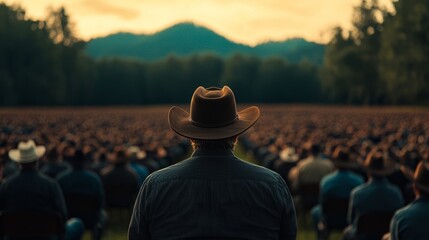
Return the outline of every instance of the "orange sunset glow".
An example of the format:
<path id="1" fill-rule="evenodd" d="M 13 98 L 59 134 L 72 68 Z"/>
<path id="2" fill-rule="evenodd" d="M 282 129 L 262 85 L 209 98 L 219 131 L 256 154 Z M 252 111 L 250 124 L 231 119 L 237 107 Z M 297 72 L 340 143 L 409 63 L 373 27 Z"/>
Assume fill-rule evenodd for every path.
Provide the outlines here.
<path id="1" fill-rule="evenodd" d="M 121 31 L 151 34 L 179 22 L 190 21 L 209 28 L 221 34 L 234 41 L 250 45 L 254 45 L 269 40 L 279 41 L 295 37 L 303 37 L 311 41 L 326 43 L 331 36 L 330 30 L 336 26 L 350 27 L 350 21 L 352 17 L 353 7 L 359 4 L 360 0 L 327 0 L 323 1 L 303 0 L 298 1 L 290 0 L 268 0 L 264 1 L 256 0 L 124 0 L 120 1 L 110 0 L 4 0 L 8 4 L 20 4 L 31 18 L 43 18 L 46 14 L 49 7 L 64 6 L 71 16 L 77 36 L 85 40 Z M 383 7 L 391 8 L 391 3 L 387 0 L 379 0 Z"/>

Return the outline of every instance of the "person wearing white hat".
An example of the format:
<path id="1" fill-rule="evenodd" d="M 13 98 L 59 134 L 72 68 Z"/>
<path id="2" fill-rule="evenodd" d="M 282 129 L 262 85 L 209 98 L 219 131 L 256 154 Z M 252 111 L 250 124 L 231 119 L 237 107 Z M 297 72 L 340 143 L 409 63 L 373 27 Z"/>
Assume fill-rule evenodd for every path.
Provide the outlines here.
<path id="1" fill-rule="evenodd" d="M 129 164 L 132 169 L 137 173 L 139 180 L 139 186 L 142 184 L 145 179 L 149 174 L 149 170 L 145 167 L 142 165 L 138 163 L 138 161 L 145 158 L 146 156 L 146 152 L 141 150 L 138 146 L 132 146 L 127 149 L 127 156 L 129 159 Z"/>
<path id="2" fill-rule="evenodd" d="M 258 119 L 260 114 L 258 107 L 250 107 L 238 112 L 234 95 L 230 88 L 226 86 L 222 88 L 208 88 L 200 87 L 196 89 L 191 100 L 190 113 L 178 107 L 172 107 L 169 112 L 169 125 L 176 133 L 191 140 L 194 150 L 190 158 L 172 166 L 157 171 L 148 176 L 143 184 L 135 204 L 128 233 L 128 239 L 272 239 L 295 240 L 297 230 L 295 210 L 291 195 L 284 181 L 280 175 L 268 169 L 248 163 L 237 158 L 233 152 L 237 136 L 249 129 Z"/>
<path id="3" fill-rule="evenodd" d="M 13 176 L 8 178 L 0 187 L 0 211 L 17 211 L 22 210 L 51 211 L 58 212 L 62 217 L 66 225 L 65 239 L 79 239 L 83 236 L 84 228 L 83 223 L 78 219 L 71 219 L 66 222 L 67 218 L 67 212 L 62 193 L 57 183 L 46 176 L 38 172 L 38 159 L 44 154 L 46 150 L 44 146 L 37 146 L 33 140 L 25 142 L 20 142 L 17 149 L 13 149 L 9 151 L 9 158 L 16 162 L 20 165 L 20 171 Z"/>

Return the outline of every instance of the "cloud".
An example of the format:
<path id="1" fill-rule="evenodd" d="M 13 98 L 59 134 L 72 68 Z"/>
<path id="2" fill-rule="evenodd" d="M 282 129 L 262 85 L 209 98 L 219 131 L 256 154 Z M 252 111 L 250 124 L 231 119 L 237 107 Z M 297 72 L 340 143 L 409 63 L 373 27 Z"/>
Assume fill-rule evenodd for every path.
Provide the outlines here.
<path id="1" fill-rule="evenodd" d="M 87 15 L 109 15 L 113 16 L 118 17 L 124 20 L 132 20 L 138 18 L 140 12 L 131 6 L 129 7 L 121 6 L 117 5 L 106 0 L 102 1 L 98 0 L 83 0 L 79 2 L 80 13 Z"/>

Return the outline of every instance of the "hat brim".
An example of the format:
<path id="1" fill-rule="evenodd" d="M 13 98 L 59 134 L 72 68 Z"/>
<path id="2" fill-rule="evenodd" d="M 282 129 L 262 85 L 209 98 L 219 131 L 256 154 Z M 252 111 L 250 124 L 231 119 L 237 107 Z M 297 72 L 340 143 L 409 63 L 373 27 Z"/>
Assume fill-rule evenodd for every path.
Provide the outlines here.
<path id="1" fill-rule="evenodd" d="M 376 175 L 379 176 L 385 176 L 389 175 L 393 173 L 397 170 L 396 165 L 392 163 L 393 164 L 389 164 L 384 168 L 380 170 L 378 170 L 366 167 L 367 172 L 370 174 Z"/>
<path id="2" fill-rule="evenodd" d="M 331 160 L 334 165 L 335 166 L 340 168 L 355 169 L 359 167 L 360 165 L 356 162 L 346 162 L 335 160 Z"/>
<path id="3" fill-rule="evenodd" d="M 10 150 L 8 154 L 10 159 L 18 163 L 28 163 L 33 162 L 37 160 L 42 156 L 43 156 L 46 150 L 47 149 L 43 146 L 36 146 L 36 155 L 25 157 L 21 156 L 21 155 L 18 149 L 14 149 Z"/>
<path id="4" fill-rule="evenodd" d="M 244 132 L 256 123 L 260 115 L 259 107 L 253 106 L 245 109 L 237 113 L 239 118 L 233 123 L 229 125 L 221 127 L 213 128 L 206 128 L 197 126 L 193 124 L 190 120 L 190 114 L 184 110 L 178 107 L 173 106 L 170 110 L 168 116 L 169 124 L 172 129 L 178 134 L 184 137 L 192 139 L 209 140 L 224 139 L 232 137 L 239 135 Z"/>

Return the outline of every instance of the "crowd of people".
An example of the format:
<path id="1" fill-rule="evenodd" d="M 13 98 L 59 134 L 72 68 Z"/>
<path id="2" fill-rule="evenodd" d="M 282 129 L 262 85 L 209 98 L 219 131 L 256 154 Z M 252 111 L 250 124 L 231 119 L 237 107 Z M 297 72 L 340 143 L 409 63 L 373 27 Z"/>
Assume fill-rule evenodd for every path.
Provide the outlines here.
<path id="1" fill-rule="evenodd" d="M 63 220 L 71 219 L 66 224 L 66 235 L 75 240 L 82 227 L 92 230 L 95 239 L 99 239 L 108 218 L 105 208 L 122 208 L 131 211 L 140 186 L 149 174 L 183 159 L 189 153 L 189 143 L 169 130 L 165 109 L 147 108 L 143 111 L 134 109 L 120 110 L 116 109 L 52 110 L 17 111 L 7 110 L 0 112 L 0 180 L 0 211 L 17 210 L 50 210 L 59 212 Z M 22 159 L 23 153 L 32 149 L 35 150 L 30 160 Z M 83 221 L 80 225 L 77 219 Z M 32 184 L 27 183 L 31 180 Z"/>
<path id="2" fill-rule="evenodd" d="M 427 174 L 428 148 L 429 113 L 418 109 L 407 110 L 395 109 L 360 109 L 341 107 L 331 109 L 322 107 L 312 108 L 290 107 L 286 109 L 281 107 L 267 107 L 262 109 L 261 119 L 242 139 L 243 147 L 254 155 L 260 164 L 279 173 L 288 184 L 295 197 L 296 211 L 311 212 L 314 227 L 319 239 L 327 238 L 327 225 L 335 229 L 344 230 L 344 239 L 352 239 L 360 234 L 358 227 L 360 216 L 371 213 L 386 213 L 391 218 L 396 211 L 408 204 L 415 205 L 415 198 L 419 196 L 419 201 L 424 203 L 419 205 L 420 209 L 427 214 L 428 204 L 427 191 L 415 184 L 416 178 L 421 179 L 423 175 Z M 421 236 L 428 236 L 429 232 L 410 231 L 397 222 L 392 222 L 392 239 L 422 239 Z M 325 213 L 324 209 L 329 212 L 329 203 L 336 204 L 334 214 Z M 415 225 L 420 225 L 429 220 L 429 214 L 419 220 Z M 421 170 L 420 176 L 414 175 L 418 166 Z M 362 239 L 372 239 L 369 235 Z M 378 233 L 375 239 L 381 239 Z M 420 238 L 409 238 L 420 235 Z M 342 212 L 337 209 L 345 208 Z M 424 179 L 428 185 L 428 179 Z"/>
<path id="3" fill-rule="evenodd" d="M 421 110 L 310 107 L 262 106 L 260 121 L 239 138 L 240 145 L 255 157 L 260 165 L 279 173 L 291 190 L 299 214 L 311 213 L 315 231 L 319 239 L 326 238 L 330 228 L 344 230 L 344 239 L 353 239 L 360 234 L 359 218 L 368 213 L 388 213 L 391 233 L 386 235 L 394 239 L 411 239 L 410 236 L 429 233 L 413 230 L 412 221 L 420 221 L 417 225 L 429 221 L 429 179 L 427 162 L 429 158 L 429 113 Z M 141 185 L 149 174 L 183 159 L 189 151 L 189 141 L 175 134 L 168 125 L 166 108 L 132 108 L 123 110 L 114 109 L 52 110 L 0 110 L 0 183 L 0 211 L 21 206 L 28 208 L 38 208 L 37 204 L 43 202 L 35 200 L 29 205 L 23 200 L 31 190 L 19 186 L 19 180 L 14 188 L 11 180 L 24 173 L 37 172 L 43 179 L 33 180 L 46 183 L 43 191 L 54 192 L 56 196 L 51 205 L 62 213 L 67 229 L 77 232 L 80 227 L 74 215 L 67 214 L 67 210 L 73 211 L 73 203 L 83 196 L 91 196 L 97 209 L 96 214 L 80 215 L 81 225 L 92 230 L 95 238 L 99 238 L 108 217 L 104 209 L 121 207 L 131 209 Z M 33 147 L 39 164 L 26 163 L 25 159 L 14 157 L 11 152 Z M 329 215 L 329 203 L 335 203 L 337 208 L 344 206 L 345 210 Z M 37 155 L 39 147 L 43 148 L 43 154 Z M 367 240 L 372 236 L 364 236 Z"/>

